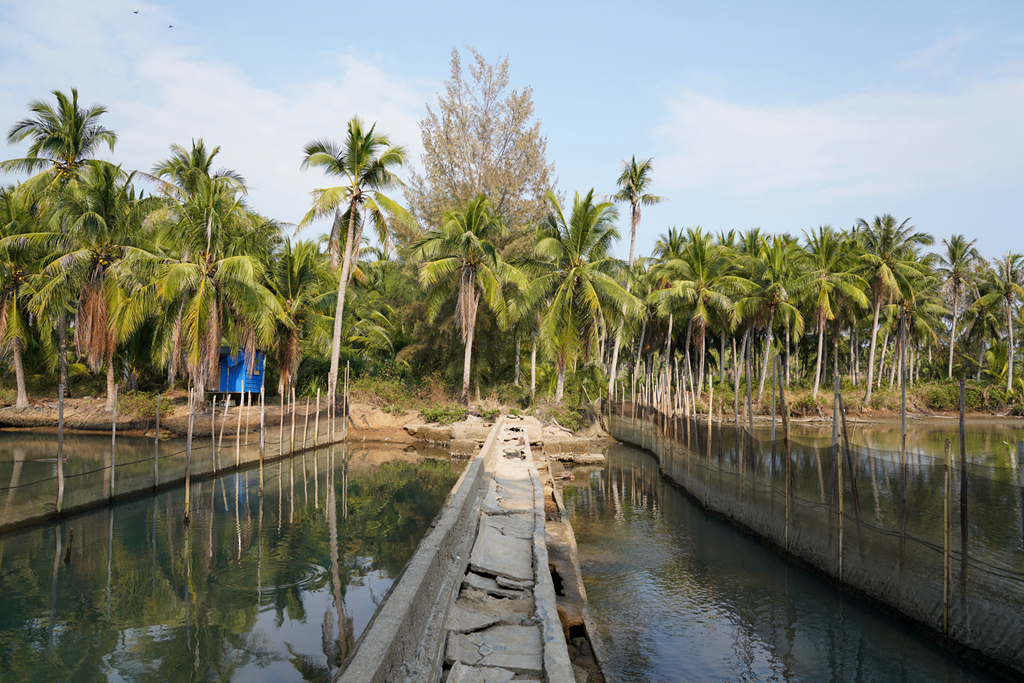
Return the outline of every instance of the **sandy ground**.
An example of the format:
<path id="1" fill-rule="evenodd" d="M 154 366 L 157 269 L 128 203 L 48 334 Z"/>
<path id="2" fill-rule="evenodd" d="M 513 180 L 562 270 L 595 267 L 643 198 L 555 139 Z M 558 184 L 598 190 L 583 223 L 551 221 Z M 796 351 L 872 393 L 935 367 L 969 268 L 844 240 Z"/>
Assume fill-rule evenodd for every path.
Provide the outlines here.
<path id="1" fill-rule="evenodd" d="M 349 441 L 374 441 L 394 443 L 414 443 L 419 441 L 406 433 L 403 427 L 406 423 L 423 420 L 417 412 L 391 414 L 369 405 L 354 403 L 350 405 Z M 105 412 L 105 400 L 101 398 L 73 398 L 65 400 L 64 411 L 65 429 L 86 431 L 111 432 L 113 414 Z M 33 400 L 28 408 L 20 410 L 11 405 L 0 408 L 0 428 L 56 428 L 58 421 L 58 403 L 55 399 Z M 188 427 L 187 397 L 173 395 L 163 401 L 163 414 L 160 421 L 161 434 L 168 435 L 186 435 Z M 118 432 L 137 433 L 152 432 L 157 424 L 154 418 L 141 419 L 136 416 L 119 414 L 117 418 Z M 291 419 L 291 409 L 286 405 L 283 411 L 279 402 L 270 401 L 266 408 L 265 421 L 268 426 L 278 426 L 281 422 L 284 411 L 286 421 Z M 211 427 L 210 403 L 194 417 L 193 436 L 209 435 Z M 242 430 L 247 423 L 250 431 L 257 431 L 260 420 L 260 411 L 257 406 L 241 408 Z M 315 402 L 299 401 L 295 408 L 296 424 L 304 422 L 308 411 L 310 423 L 317 418 Z M 227 422 L 232 429 L 238 425 L 238 407 L 230 407 L 227 416 Z M 221 402 L 217 407 L 216 416 L 217 430 L 224 424 L 224 408 Z M 321 405 L 321 420 L 326 416 L 326 408 Z M 165 407 L 168 399 L 172 408 Z"/>

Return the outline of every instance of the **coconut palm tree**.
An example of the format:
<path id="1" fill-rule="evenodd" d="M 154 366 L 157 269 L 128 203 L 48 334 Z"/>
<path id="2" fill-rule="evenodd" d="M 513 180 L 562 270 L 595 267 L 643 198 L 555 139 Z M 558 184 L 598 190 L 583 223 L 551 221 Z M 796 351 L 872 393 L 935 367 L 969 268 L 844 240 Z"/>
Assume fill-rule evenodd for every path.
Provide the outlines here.
<path id="1" fill-rule="evenodd" d="M 333 402 L 336 393 L 346 289 L 349 283 L 351 267 L 358 257 L 363 225 L 361 213 L 366 210 L 382 243 L 386 243 L 389 221 L 396 221 L 409 225 L 416 223 L 408 211 L 382 193 L 402 185 L 391 169 L 405 165 L 405 149 L 392 145 L 388 136 L 375 131 L 375 125 L 366 130 L 359 117 L 353 117 L 348 124 L 347 136 L 341 145 L 328 139 L 314 140 L 305 146 L 302 168 L 319 168 L 329 175 L 341 178 L 344 184 L 331 188 L 314 190 L 312 207 L 300 223 L 300 228 L 323 216 L 334 216 L 329 243 L 334 268 L 341 266 L 336 305 L 327 398 Z M 344 244 L 340 243 L 340 228 L 345 221 L 348 225 Z"/>
<path id="2" fill-rule="evenodd" d="M 800 312 L 789 300 L 798 292 L 795 288 L 794 274 L 799 268 L 805 254 L 793 239 L 786 235 L 779 235 L 760 241 L 751 236 L 746 248 L 751 249 L 760 242 L 755 265 L 755 276 L 750 278 L 756 287 L 737 302 L 737 313 L 741 318 L 766 320 L 766 342 L 758 392 L 758 401 L 762 396 L 774 338 L 774 325 L 777 318 L 785 320 L 800 335 L 803 329 L 803 321 Z"/>
<path id="3" fill-rule="evenodd" d="M 648 299 L 663 314 L 672 309 L 684 310 L 690 319 L 695 344 L 699 350 L 698 377 L 702 379 L 705 364 L 708 323 L 716 316 L 732 325 L 737 321 L 734 296 L 749 291 L 753 283 L 741 276 L 736 269 L 729 250 L 715 243 L 711 235 L 704 234 L 701 228 L 687 229 L 685 244 L 678 257 L 670 260 L 660 266 L 660 271 L 667 277 L 669 284 L 666 288 L 653 291 Z M 703 381 L 698 378 L 697 386 Z"/>
<path id="4" fill-rule="evenodd" d="M 141 247 L 142 227 L 145 208 L 138 200 L 132 182 L 134 176 L 109 163 L 93 160 L 88 163 L 76 182 L 70 185 L 57 202 L 56 218 L 67 230 L 62 234 L 45 232 L 26 235 L 21 238 L 47 248 L 50 255 L 47 265 L 41 270 L 33 307 L 36 312 L 46 311 L 66 300 L 77 301 L 74 332 L 76 354 L 85 358 L 94 373 L 106 365 L 107 385 L 106 411 L 113 411 L 116 386 L 114 362 L 118 342 L 120 313 L 127 297 L 125 281 L 117 276 L 117 265 L 122 259 L 137 253 L 149 256 Z"/>
<path id="5" fill-rule="evenodd" d="M 600 318 L 615 319 L 616 315 L 635 316 L 640 313 L 641 303 L 624 288 L 611 274 L 617 262 L 609 254 L 612 243 L 620 237 L 614 225 L 617 215 L 613 203 L 596 201 L 592 189 L 584 197 L 576 193 L 571 215 L 567 218 L 556 195 L 549 191 L 546 196 L 551 210 L 539 226 L 534 252 L 537 257 L 547 263 L 546 271 L 530 283 L 530 290 L 551 292 L 551 304 L 543 316 L 541 327 L 541 341 L 546 349 L 555 359 L 558 376 L 555 402 L 560 403 L 564 393 L 566 367 L 581 357 L 586 358 L 597 343 Z"/>
<path id="6" fill-rule="evenodd" d="M 872 393 L 878 328 L 878 319 L 883 302 L 899 294 L 899 288 L 906 280 L 919 274 L 921 269 L 915 258 L 915 247 L 931 245 L 934 240 L 929 234 L 914 231 L 914 226 L 909 226 L 909 218 L 898 224 L 895 218 L 888 213 L 869 222 L 860 218 L 857 223 L 857 233 L 865 252 L 861 256 L 862 264 L 857 273 L 870 283 L 873 309 L 872 332 L 868 363 L 868 375 L 865 402 L 870 403 Z"/>
<path id="7" fill-rule="evenodd" d="M 464 406 L 468 404 L 472 350 L 478 306 L 482 298 L 495 315 L 501 328 L 506 325 L 508 308 L 502 289 L 504 283 L 511 281 L 523 284 L 521 274 L 501 258 L 495 241 L 509 233 L 506 227 L 496 215 L 485 195 L 476 196 L 465 208 L 452 209 L 445 213 L 443 226 L 429 232 L 412 245 L 412 257 L 420 262 L 420 281 L 431 288 L 427 304 L 428 319 L 433 320 L 447 300 L 456 295 L 456 314 L 464 345 L 463 384 L 460 400 Z"/>
<path id="8" fill-rule="evenodd" d="M 178 361 L 183 359 L 191 380 L 200 398 L 219 375 L 219 353 L 223 342 L 246 349 L 248 357 L 254 357 L 257 348 L 273 346 L 276 321 L 284 313 L 281 305 L 263 283 L 267 254 L 277 249 L 280 226 L 248 210 L 244 203 L 243 190 L 233 174 L 189 174 L 188 182 L 164 186 L 164 205 L 149 214 L 146 221 L 152 230 L 153 254 L 135 253 L 123 263 L 139 275 L 139 285 L 124 304 L 122 335 L 134 334 L 147 320 L 162 314 L 170 348 L 167 354 L 169 377 L 173 378 Z M 161 161 L 157 168 L 171 165 Z"/>
<path id="9" fill-rule="evenodd" d="M 809 304 L 818 334 L 817 355 L 812 397 L 816 398 L 820 383 L 825 331 L 828 321 L 835 319 L 839 314 L 840 302 L 844 300 L 866 307 L 868 302 L 864 292 L 868 285 L 863 279 L 850 271 L 853 265 L 850 257 L 854 243 L 850 238 L 828 226 L 820 226 L 815 234 L 805 232 L 807 260 L 805 273 L 797 280 L 797 288 L 802 291 Z"/>
<path id="10" fill-rule="evenodd" d="M 56 107 L 39 99 L 29 102 L 29 110 L 35 115 L 15 123 L 9 131 L 7 138 L 9 144 L 15 144 L 28 139 L 32 141 L 26 157 L 0 162 L 0 172 L 24 172 L 36 174 L 27 182 L 33 192 L 51 201 L 60 196 L 70 184 L 76 181 L 81 171 L 102 145 L 107 145 L 112 152 L 117 139 L 116 133 L 99 124 L 100 117 L 108 111 L 105 106 L 97 104 L 86 108 L 78 106 L 78 90 L 72 87 L 70 96 L 58 90 L 51 91 L 56 100 Z M 67 353 L 67 325 L 62 303 L 56 315 L 59 338 L 59 363 L 61 384 L 68 388 Z"/>
<path id="11" fill-rule="evenodd" d="M 1024 299 L 1024 255 L 1009 252 L 1002 258 L 996 260 L 989 276 L 989 292 L 977 300 L 974 307 L 983 308 L 999 301 L 1003 310 L 1006 330 L 1008 366 L 1006 392 L 1012 391 L 1015 348 L 1013 322 L 1015 300 Z"/>
<path id="12" fill-rule="evenodd" d="M 281 312 L 277 319 L 274 339 L 280 371 L 279 391 L 285 396 L 293 387 L 303 355 L 304 344 L 322 350 L 329 342 L 333 308 L 336 291 L 335 276 L 317 241 L 299 241 L 294 244 L 286 237 L 280 250 L 273 254 L 266 266 L 266 285 L 280 306 Z"/>
<path id="13" fill-rule="evenodd" d="M 614 201 L 628 203 L 630 207 L 630 250 L 627 265 L 632 268 L 635 261 L 635 237 L 641 218 L 641 207 L 655 205 L 665 201 L 665 198 L 646 192 L 651 182 L 652 159 L 642 160 L 638 163 L 634 155 L 629 162 L 621 161 L 622 172 L 617 182 L 619 189 L 612 197 Z M 617 362 L 621 344 L 622 330 L 620 325 L 617 329 L 612 355 L 608 383 L 608 391 L 610 396 L 617 372 Z M 630 285 L 628 281 L 626 290 L 630 292 Z"/>
<path id="14" fill-rule="evenodd" d="M 952 315 L 949 343 L 948 378 L 952 378 L 954 350 L 957 330 L 957 326 L 965 298 L 972 285 L 973 264 L 981 257 L 974 245 L 977 239 L 969 241 L 961 234 L 953 234 L 949 240 L 943 239 L 945 250 L 939 257 L 942 266 L 939 271 L 943 280 L 943 291 L 950 298 Z"/>
<path id="15" fill-rule="evenodd" d="M 29 283 L 33 258 L 31 250 L 6 243 L 7 238 L 33 230 L 35 221 L 32 213 L 31 196 L 26 187 L 0 186 L 0 234 L 4 241 L 0 243 L 0 350 L 11 355 L 17 391 L 16 408 L 23 409 L 29 406 L 25 382 L 23 354 L 31 334 L 28 304 L 34 292 Z"/>

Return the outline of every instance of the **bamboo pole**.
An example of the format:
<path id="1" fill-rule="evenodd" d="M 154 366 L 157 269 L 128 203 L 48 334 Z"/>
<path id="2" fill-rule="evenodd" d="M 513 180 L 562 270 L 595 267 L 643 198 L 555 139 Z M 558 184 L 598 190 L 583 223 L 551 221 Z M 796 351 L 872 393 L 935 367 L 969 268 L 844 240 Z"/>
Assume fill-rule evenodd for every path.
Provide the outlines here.
<path id="1" fill-rule="evenodd" d="M 296 400 L 296 395 L 294 387 L 291 390 L 290 400 L 291 402 L 291 421 L 290 444 L 289 454 L 294 454 L 295 450 L 295 434 L 296 426 L 295 422 Z"/>
<path id="2" fill-rule="evenodd" d="M 842 430 L 847 461 L 850 474 L 850 478 L 851 492 L 853 496 L 855 513 L 858 523 L 860 522 L 860 516 L 859 497 L 857 483 L 850 445 L 848 429 L 846 418 L 845 403 L 840 393 L 839 398 L 839 405 L 842 424 Z"/>
<path id="3" fill-rule="evenodd" d="M 753 353 L 752 346 L 752 342 L 748 347 L 747 354 L 745 358 L 746 372 L 746 405 L 749 427 L 750 436 L 753 437 L 754 425 L 752 406 L 751 377 L 751 354 Z"/>
<path id="4" fill-rule="evenodd" d="M 244 395 L 240 393 L 239 398 L 239 402 L 237 414 L 236 439 L 236 471 L 240 466 L 241 433 L 241 421 L 243 409 L 245 401 Z"/>
<path id="5" fill-rule="evenodd" d="M 114 387 L 114 396 L 112 416 L 111 451 L 111 472 L 110 483 L 109 500 L 113 501 L 115 485 L 116 465 L 116 430 L 117 408 L 117 385 L 115 382 Z"/>
<path id="6" fill-rule="evenodd" d="M 967 495 L 968 477 L 966 467 L 966 441 L 965 428 L 966 394 L 965 377 L 960 377 L 960 402 L 959 425 L 961 484 L 960 500 L 962 551 L 962 557 L 965 562 L 968 555 L 968 536 Z"/>
<path id="7" fill-rule="evenodd" d="M 216 397 L 214 396 L 211 402 L 211 460 L 213 473 L 216 474 L 217 470 L 216 425 Z"/>
<path id="8" fill-rule="evenodd" d="M 305 408 L 305 414 L 303 431 L 302 448 L 306 450 L 306 446 L 308 437 L 308 430 L 309 412 L 310 402 L 307 397 Z"/>
<path id="9" fill-rule="evenodd" d="M 320 395 L 321 391 L 319 387 L 317 390 L 316 405 L 315 430 L 314 428 L 314 448 L 318 447 L 319 424 L 320 410 Z"/>
<path id="10" fill-rule="evenodd" d="M 1022 502 L 1022 543 L 1024 543 L 1024 441 L 1018 440 L 1017 445 L 1017 457 L 1019 484 L 1021 490 Z"/>
<path id="11" fill-rule="evenodd" d="M 230 397 L 226 397 L 224 403 L 224 413 L 222 419 L 222 425 L 218 441 L 217 447 L 218 451 L 222 451 L 222 445 L 226 422 L 230 405 Z"/>
<path id="12" fill-rule="evenodd" d="M 159 464 L 158 460 L 159 456 L 160 427 L 161 407 L 161 396 L 158 392 L 157 396 L 156 417 L 156 425 L 154 447 L 154 479 L 153 484 L 154 490 L 158 487 L 159 481 Z"/>
<path id="13" fill-rule="evenodd" d="M 265 448 L 265 387 L 261 387 L 259 400 L 260 406 L 259 452 L 259 467 L 260 471 L 259 482 L 259 494 L 262 496 L 264 485 L 264 470 Z"/>
<path id="14" fill-rule="evenodd" d="M 58 516 L 61 511 L 64 492 L 63 443 L 64 419 L 64 399 L 65 387 L 61 383 L 58 390 L 58 434 L 57 457 L 57 475 L 58 487 L 56 503 L 56 512 Z"/>
<path id="15" fill-rule="evenodd" d="M 285 392 L 281 392 L 280 397 L 280 408 L 279 431 L 279 446 L 278 457 L 282 457 L 284 452 L 283 449 L 283 439 L 285 423 L 285 418 L 286 414 L 284 400 L 285 402 Z"/>
<path id="16" fill-rule="evenodd" d="M 843 582 L 844 545 L 844 512 L 843 497 L 842 464 L 837 459 L 837 465 L 836 470 L 837 474 L 838 516 L 838 550 L 839 556 L 838 577 L 840 582 Z M 839 383 L 836 382 L 836 388 Z"/>
<path id="17" fill-rule="evenodd" d="M 184 521 L 187 525 L 190 521 L 190 471 L 193 429 L 194 423 L 194 389 L 190 388 L 189 393 L 189 416 L 187 432 L 186 451 L 185 490 L 184 515 Z"/>
<path id="18" fill-rule="evenodd" d="M 785 397 L 785 382 L 780 382 L 779 388 L 783 427 L 783 436 L 785 467 L 784 471 L 785 479 L 785 520 L 784 549 L 788 554 L 789 546 L 790 514 L 792 491 L 792 473 L 789 443 L 789 429 L 788 410 Z M 778 359 L 776 359 L 776 368 L 779 373 Z"/>
<path id="19" fill-rule="evenodd" d="M 944 484 L 943 488 L 944 530 L 943 596 L 943 636 L 948 635 L 949 629 L 949 604 L 951 600 L 951 574 L 952 570 L 951 551 L 951 467 L 952 460 L 950 440 L 946 438 L 944 453 Z"/>
<path id="20" fill-rule="evenodd" d="M 248 447 L 250 426 L 249 420 L 252 407 L 252 392 L 247 392 L 247 407 L 245 417 L 245 444 L 246 448 Z M 262 393 L 262 386 L 261 391 Z"/>

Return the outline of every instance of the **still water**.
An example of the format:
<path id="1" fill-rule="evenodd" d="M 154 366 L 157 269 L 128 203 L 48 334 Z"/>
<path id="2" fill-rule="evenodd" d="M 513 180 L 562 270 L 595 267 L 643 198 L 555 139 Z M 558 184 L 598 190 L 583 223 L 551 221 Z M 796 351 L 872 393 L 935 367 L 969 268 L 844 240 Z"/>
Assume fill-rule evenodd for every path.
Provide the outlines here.
<path id="1" fill-rule="evenodd" d="M 466 463 L 409 451 L 341 446 L 274 462 L 266 467 L 263 497 L 259 496 L 259 471 L 252 469 L 192 484 L 190 525 L 182 523 L 184 491 L 181 487 L 0 536 L 0 681 L 329 681 L 418 544 Z"/>
<path id="2" fill-rule="evenodd" d="M 816 576 L 791 564 L 765 545 L 723 521 L 708 516 L 659 473 L 657 459 L 648 452 L 631 446 L 618 445 L 608 448 L 608 463 L 602 470 L 581 470 L 563 489 L 578 543 L 581 567 L 593 615 L 609 652 L 611 667 L 621 681 L 828 681 L 889 683 L 893 681 L 957 683 L 999 681 L 880 612 L 836 590 Z"/>

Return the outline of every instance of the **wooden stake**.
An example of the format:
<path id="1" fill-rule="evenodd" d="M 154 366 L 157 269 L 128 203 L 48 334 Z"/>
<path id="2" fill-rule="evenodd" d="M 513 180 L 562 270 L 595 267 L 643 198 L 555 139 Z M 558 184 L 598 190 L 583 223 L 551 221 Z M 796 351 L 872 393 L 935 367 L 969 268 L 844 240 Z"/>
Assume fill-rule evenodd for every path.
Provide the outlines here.
<path id="1" fill-rule="evenodd" d="M 252 392 L 247 392 L 247 407 L 245 417 L 245 444 L 246 448 L 248 447 L 250 426 L 249 420 L 252 407 Z M 261 394 L 262 392 L 262 386 L 261 388 Z"/>
<path id="2" fill-rule="evenodd" d="M 57 457 L 57 472 L 58 488 L 56 504 L 56 512 L 58 516 L 62 508 L 62 501 L 64 493 L 63 442 L 64 420 L 64 397 L 65 389 L 62 383 L 58 390 L 58 434 Z"/>
<path id="3" fill-rule="evenodd" d="M 222 445 L 223 439 L 230 402 L 230 397 L 226 396 L 224 403 L 224 413 L 222 419 L 222 425 L 218 441 L 217 447 L 218 451 L 222 451 Z"/>
<path id="4" fill-rule="evenodd" d="M 949 629 L 949 604 L 951 600 L 951 574 L 952 570 L 951 555 L 951 469 L 952 461 L 950 440 L 946 438 L 944 453 L 944 484 L 943 488 L 944 528 L 944 553 L 943 576 L 943 636 L 948 635 Z"/>
<path id="5" fill-rule="evenodd" d="M 154 477 L 153 486 L 154 490 L 158 487 L 159 481 L 159 465 L 158 461 L 159 455 L 160 428 L 161 406 L 161 395 L 157 394 L 156 419 L 156 426 L 154 446 Z"/>
<path id="6" fill-rule="evenodd" d="M 259 481 L 259 493 L 262 498 L 264 483 L 264 468 L 265 446 L 265 387 L 261 386 L 259 399 L 260 407 L 259 451 L 259 468 L 260 472 Z"/>
<path id="7" fill-rule="evenodd" d="M 212 470 L 215 475 L 217 471 L 216 424 L 216 399 L 214 395 L 211 402 L 211 450 Z"/>
<path id="8" fill-rule="evenodd" d="M 280 410 L 279 433 L 279 446 L 278 457 L 282 457 L 284 452 L 283 449 L 283 432 L 285 424 L 285 418 L 286 414 L 284 404 L 285 396 L 285 392 L 280 393 Z"/>
<path id="9" fill-rule="evenodd" d="M 114 496 L 116 467 L 116 430 L 117 408 L 117 385 L 115 382 L 114 389 L 114 396 L 112 417 L 111 456 L 111 472 L 109 498 L 112 502 Z"/>
<path id="10" fill-rule="evenodd" d="M 307 399 L 305 409 L 305 414 L 304 423 L 302 444 L 302 448 L 305 449 L 306 447 L 308 435 L 308 423 L 310 402 L 308 398 Z"/>
<path id="11" fill-rule="evenodd" d="M 240 393 L 239 398 L 239 403 L 237 413 L 236 440 L 236 471 L 240 466 L 241 431 L 241 425 L 242 411 L 245 401 L 244 395 Z"/>
<path id="12" fill-rule="evenodd" d="M 316 405 L 315 429 L 314 432 L 314 448 L 318 447 L 319 424 L 320 408 L 320 395 L 321 391 L 319 387 L 317 390 Z"/>
<path id="13" fill-rule="evenodd" d="M 189 395 L 189 416 L 187 432 L 186 451 L 185 495 L 184 510 L 184 521 L 187 525 L 190 520 L 190 468 L 194 419 L 194 389 L 190 388 Z"/>
<path id="14" fill-rule="evenodd" d="M 750 359 L 753 351 L 752 348 L 753 344 L 748 344 L 747 354 L 745 358 L 746 372 L 746 406 L 748 418 L 750 436 L 753 437 L 754 425 L 752 406 L 751 377 L 751 364 Z"/>
<path id="15" fill-rule="evenodd" d="M 1024 441 L 1017 441 L 1017 458 L 1019 485 L 1021 490 L 1022 502 L 1022 543 L 1024 543 Z"/>
<path id="16" fill-rule="evenodd" d="M 961 483 L 960 502 L 962 547 L 962 557 L 965 562 L 968 555 L 968 533 L 967 500 L 968 477 L 966 467 L 966 443 L 965 430 L 966 394 L 965 377 L 960 377 L 960 403 L 959 426 L 960 448 Z"/>
<path id="17" fill-rule="evenodd" d="M 860 517 L 859 498 L 856 475 L 853 461 L 846 418 L 845 403 L 840 393 L 839 398 L 839 404 L 843 436 L 850 477 L 851 492 L 853 496 L 855 513 L 858 523 L 860 522 Z"/>
<path id="18" fill-rule="evenodd" d="M 294 455 L 295 439 L 295 420 L 296 400 L 295 389 L 292 387 L 290 396 L 291 406 L 291 422 L 290 445 L 289 453 Z"/>

